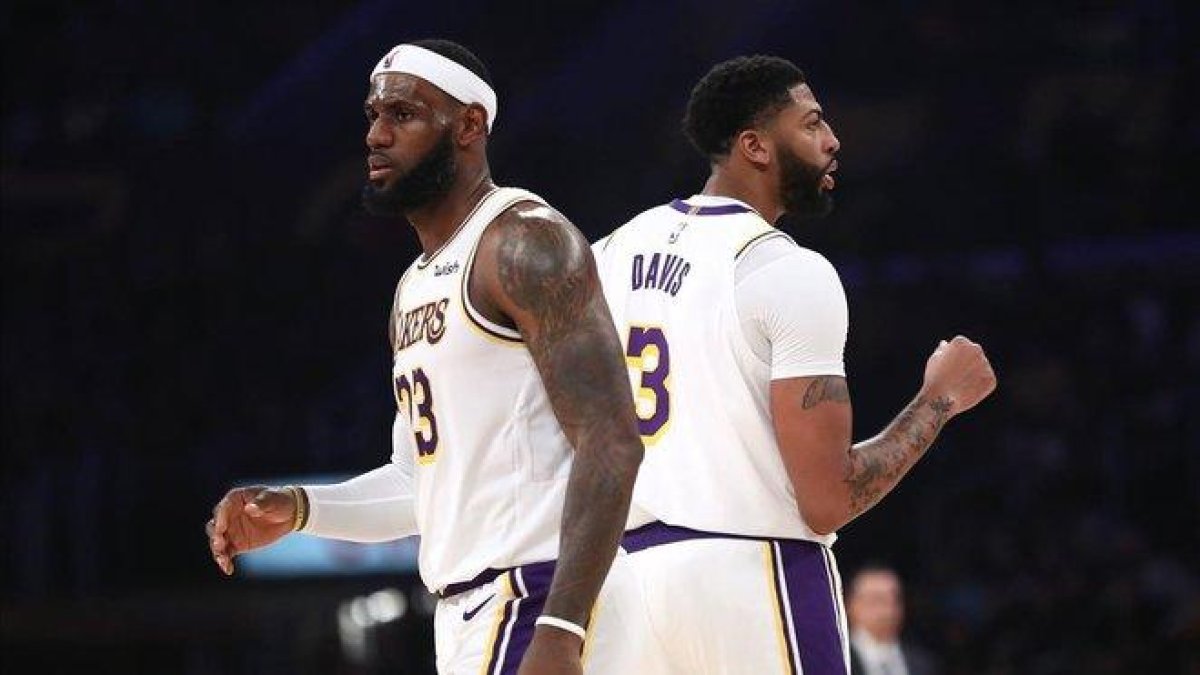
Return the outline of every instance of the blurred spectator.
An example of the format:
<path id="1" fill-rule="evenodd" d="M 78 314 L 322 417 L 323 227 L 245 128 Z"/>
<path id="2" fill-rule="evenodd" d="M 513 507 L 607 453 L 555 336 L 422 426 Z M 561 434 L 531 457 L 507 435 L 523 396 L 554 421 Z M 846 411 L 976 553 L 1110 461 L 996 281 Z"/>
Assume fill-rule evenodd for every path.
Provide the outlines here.
<path id="1" fill-rule="evenodd" d="M 902 584 L 896 572 L 884 566 L 867 566 L 858 570 L 851 579 L 847 593 L 846 608 L 850 632 L 851 648 L 851 675 L 936 675 L 939 671 L 932 656 L 923 649 L 901 638 L 905 609 Z"/>

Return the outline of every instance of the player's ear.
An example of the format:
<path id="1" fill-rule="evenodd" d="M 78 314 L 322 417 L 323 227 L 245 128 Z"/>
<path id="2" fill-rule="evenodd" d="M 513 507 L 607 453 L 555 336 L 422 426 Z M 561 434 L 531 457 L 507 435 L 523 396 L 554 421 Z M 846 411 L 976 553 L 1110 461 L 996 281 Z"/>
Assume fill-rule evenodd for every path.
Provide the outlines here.
<path id="1" fill-rule="evenodd" d="M 733 145 L 732 152 L 740 153 L 744 158 L 752 164 L 761 167 L 765 166 L 770 163 L 772 151 L 771 140 L 759 130 L 751 128 L 743 130 L 735 137 Z"/>
<path id="2" fill-rule="evenodd" d="M 482 137 L 486 137 L 488 133 L 487 122 L 487 113 L 483 106 L 477 103 L 473 103 L 465 106 L 460 116 L 458 125 L 457 142 L 463 146 L 469 145 Z"/>

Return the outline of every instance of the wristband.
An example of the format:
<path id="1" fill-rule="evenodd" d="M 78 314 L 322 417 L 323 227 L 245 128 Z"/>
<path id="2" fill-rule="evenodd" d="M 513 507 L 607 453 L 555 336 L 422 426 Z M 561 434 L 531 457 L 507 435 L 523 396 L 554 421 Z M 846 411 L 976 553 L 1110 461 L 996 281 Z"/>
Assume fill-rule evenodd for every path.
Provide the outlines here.
<path id="1" fill-rule="evenodd" d="M 581 639 L 586 639 L 586 630 L 577 624 L 556 617 L 545 615 L 541 615 L 535 621 L 535 625 L 543 625 L 552 627 L 569 632 L 577 636 Z"/>

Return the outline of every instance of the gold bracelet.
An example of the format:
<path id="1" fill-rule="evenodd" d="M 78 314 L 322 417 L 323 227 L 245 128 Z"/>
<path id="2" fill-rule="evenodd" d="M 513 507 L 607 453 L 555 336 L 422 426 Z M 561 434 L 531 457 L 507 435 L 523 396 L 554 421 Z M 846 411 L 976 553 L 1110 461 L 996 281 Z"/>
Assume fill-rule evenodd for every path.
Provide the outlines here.
<path id="1" fill-rule="evenodd" d="M 308 515 L 308 510 L 307 496 L 303 489 L 297 486 L 290 485 L 285 487 L 292 495 L 295 506 L 295 513 L 292 526 L 292 532 L 301 531 L 307 523 Z"/>

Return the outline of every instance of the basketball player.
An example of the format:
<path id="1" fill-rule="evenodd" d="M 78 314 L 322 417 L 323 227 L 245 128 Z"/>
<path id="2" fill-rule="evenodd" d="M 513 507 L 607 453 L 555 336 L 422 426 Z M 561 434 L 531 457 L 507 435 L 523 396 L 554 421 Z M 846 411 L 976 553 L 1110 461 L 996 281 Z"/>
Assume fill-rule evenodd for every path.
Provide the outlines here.
<path id="1" fill-rule="evenodd" d="M 441 598 L 434 618 L 438 672 L 514 674 L 528 646 L 522 673 L 578 673 L 589 615 L 617 550 L 642 452 L 618 338 L 606 308 L 588 242 L 566 218 L 529 191 L 495 186 L 490 175 L 485 146 L 497 120 L 497 102 L 484 65 L 461 45 L 437 40 L 400 45 L 387 53 L 373 71 L 366 101 L 368 170 L 363 204 L 373 214 L 408 218 L 424 251 L 399 280 L 389 327 L 393 353 L 392 377 L 397 405 L 391 463 L 339 485 L 233 489 L 217 505 L 207 529 L 215 562 L 228 575 L 236 555 L 271 543 L 292 531 L 352 541 L 382 541 L 420 533 L 419 567 L 424 583 Z M 601 611 L 586 641 L 597 673 L 626 669 L 605 660 L 602 629 L 612 612 Z"/>
<path id="2" fill-rule="evenodd" d="M 916 463 L 950 419 L 978 404 L 996 385 L 982 348 L 961 336 L 942 342 L 928 359 L 921 390 L 876 438 L 851 443 L 851 403 L 842 360 L 848 325 L 846 298 L 836 271 L 820 254 L 800 247 L 772 224 L 785 213 L 806 219 L 830 211 L 839 144 L 802 72 L 784 59 L 754 55 L 718 64 L 694 87 L 683 124 L 692 141 L 711 163 L 711 174 L 701 194 L 647 210 L 594 245 L 609 306 L 624 341 L 646 453 L 637 482 L 624 548 L 648 607 L 647 648 L 637 673 L 845 674 L 847 669 L 847 641 L 838 574 L 830 548 L 837 530 L 880 501 Z"/>

